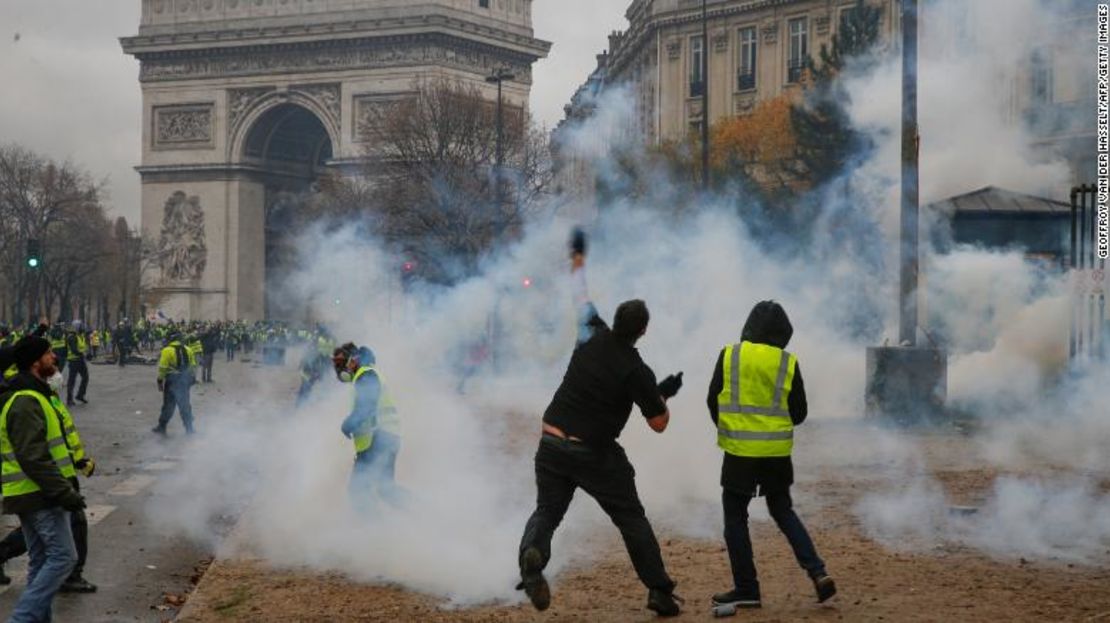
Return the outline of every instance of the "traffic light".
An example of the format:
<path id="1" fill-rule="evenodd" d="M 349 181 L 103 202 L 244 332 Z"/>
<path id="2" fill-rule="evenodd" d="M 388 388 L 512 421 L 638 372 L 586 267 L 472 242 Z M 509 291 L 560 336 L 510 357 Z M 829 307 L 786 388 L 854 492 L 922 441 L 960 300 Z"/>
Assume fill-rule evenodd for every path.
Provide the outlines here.
<path id="1" fill-rule="evenodd" d="M 29 268 L 36 269 L 40 267 L 42 263 L 41 252 L 41 244 L 39 240 L 35 239 L 28 239 L 26 242 L 26 263 Z"/>
<path id="2" fill-rule="evenodd" d="M 524 288 L 528 288 L 532 287 L 533 283 L 533 281 L 530 277 L 526 277 L 524 278 L 523 278 L 521 283 Z"/>

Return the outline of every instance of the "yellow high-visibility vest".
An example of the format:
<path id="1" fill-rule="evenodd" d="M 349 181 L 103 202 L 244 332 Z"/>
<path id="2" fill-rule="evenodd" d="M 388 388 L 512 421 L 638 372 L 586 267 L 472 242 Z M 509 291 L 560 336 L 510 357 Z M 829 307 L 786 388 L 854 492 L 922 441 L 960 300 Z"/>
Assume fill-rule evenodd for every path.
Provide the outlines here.
<path id="1" fill-rule="evenodd" d="M 46 396 L 33 390 L 21 390 L 13 394 L 0 412 L 0 493 L 6 498 L 30 494 L 41 490 L 39 485 L 26 476 L 18 462 L 8 434 L 8 414 L 11 406 L 17 398 L 26 396 L 35 398 L 42 408 L 46 422 L 46 441 L 50 455 L 64 477 L 69 478 L 76 477 L 74 462 L 64 436 L 61 417 Z"/>
<path id="2" fill-rule="evenodd" d="M 85 336 L 79 333 L 75 335 L 76 351 L 69 351 L 67 354 L 67 359 L 71 361 L 75 361 L 81 358 L 87 350 L 87 344 Z"/>
<path id="3" fill-rule="evenodd" d="M 374 431 L 380 430 L 399 435 L 400 424 L 396 408 L 388 391 L 383 378 L 374 366 L 362 366 L 355 373 L 352 384 L 356 383 L 361 376 L 368 372 L 373 372 L 377 375 L 379 382 L 379 394 L 377 406 L 377 425 L 372 427 L 370 422 L 366 422 L 363 429 L 356 432 L 353 438 L 356 453 L 364 452 L 372 446 Z M 352 407 L 357 398 L 357 389 L 353 397 Z"/>
<path id="4" fill-rule="evenodd" d="M 779 457 L 790 456 L 793 443 L 793 423 L 789 413 L 788 400 L 796 368 L 796 358 L 791 353 L 773 346 L 744 341 L 739 344 L 726 346 L 723 358 L 723 387 L 718 396 L 718 444 L 724 451 L 736 456 L 751 457 Z"/>
<path id="5" fill-rule="evenodd" d="M 85 456 L 84 447 L 77 429 L 70 413 L 57 395 L 52 395 L 49 400 L 51 404 L 60 417 L 66 444 L 70 451 L 72 457 L 75 462 L 82 460 Z"/>

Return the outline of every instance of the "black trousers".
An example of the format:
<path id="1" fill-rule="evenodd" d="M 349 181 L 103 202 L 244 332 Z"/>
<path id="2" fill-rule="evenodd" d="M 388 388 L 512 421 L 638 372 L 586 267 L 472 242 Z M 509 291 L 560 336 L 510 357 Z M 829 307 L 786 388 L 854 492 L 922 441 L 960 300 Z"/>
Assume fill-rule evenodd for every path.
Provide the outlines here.
<path id="1" fill-rule="evenodd" d="M 203 382 L 212 382 L 212 376 L 214 360 L 214 353 L 210 352 L 202 354 L 202 378 Z"/>
<path id="2" fill-rule="evenodd" d="M 723 489 L 722 498 L 724 514 L 724 535 L 728 551 L 735 589 L 750 596 L 759 596 L 760 591 L 748 526 L 748 507 L 753 497 L 749 495 Z M 791 546 L 798 564 L 814 579 L 825 574 L 825 564 L 818 555 L 814 545 L 805 527 L 793 509 L 789 489 L 765 493 L 769 513 Z"/>
<path id="3" fill-rule="evenodd" d="M 76 378 L 79 376 L 81 379 L 76 398 L 81 399 L 85 398 L 89 380 L 89 374 L 87 364 L 84 359 L 70 361 L 70 368 L 68 376 L 67 389 L 67 403 L 72 403 L 74 397 L 73 393 Z"/>
<path id="4" fill-rule="evenodd" d="M 78 559 L 77 563 L 70 575 L 71 578 L 77 578 L 81 576 L 86 563 L 88 552 L 88 522 L 84 511 L 70 512 L 71 522 L 71 527 L 77 551 Z M 0 564 L 25 554 L 28 550 L 23 532 L 20 527 L 16 527 L 0 541 Z"/>
<path id="5" fill-rule="evenodd" d="M 520 555 L 529 547 L 535 547 L 541 552 L 545 567 L 550 557 L 551 541 L 555 530 L 565 515 L 575 491 L 579 487 L 596 500 L 620 531 L 636 572 L 642 583 L 650 589 L 673 590 L 674 583 L 666 572 L 657 540 L 639 499 L 634 480 L 635 473 L 623 449 L 615 443 L 609 448 L 592 448 L 583 444 L 543 435 L 535 457 L 537 492 L 537 508 L 527 522 L 520 547 Z"/>

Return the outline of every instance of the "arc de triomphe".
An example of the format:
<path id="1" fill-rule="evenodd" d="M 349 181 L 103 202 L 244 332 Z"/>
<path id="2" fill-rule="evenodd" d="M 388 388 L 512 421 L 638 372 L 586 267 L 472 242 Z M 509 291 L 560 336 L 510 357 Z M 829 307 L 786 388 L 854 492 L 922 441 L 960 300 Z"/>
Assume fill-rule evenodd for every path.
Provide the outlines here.
<path id="1" fill-rule="evenodd" d="M 516 78 L 503 84 L 506 102 L 527 107 L 533 62 L 545 56 L 551 44 L 535 39 L 531 24 L 531 0 L 143 0 L 139 35 L 121 39 L 124 51 L 140 59 L 143 100 L 142 227 L 144 238 L 159 244 L 160 269 L 144 283 L 166 315 L 178 319 L 259 319 L 267 317 L 267 193 L 311 182 L 322 167 L 340 167 L 357 161 L 366 150 L 369 133 L 366 122 L 374 107 L 405 97 L 421 78 L 445 77 L 474 83 L 495 99 L 497 87 L 484 81 L 496 68 L 508 68 Z"/>

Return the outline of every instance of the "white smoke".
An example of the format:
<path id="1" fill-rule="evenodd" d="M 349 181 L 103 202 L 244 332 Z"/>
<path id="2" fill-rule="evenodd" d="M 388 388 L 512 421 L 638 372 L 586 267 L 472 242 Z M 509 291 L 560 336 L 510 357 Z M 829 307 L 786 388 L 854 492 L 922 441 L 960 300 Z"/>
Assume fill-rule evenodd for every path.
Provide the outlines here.
<path id="1" fill-rule="evenodd" d="M 1047 462 L 1065 470 L 1048 480 L 1030 476 L 1000 480 L 971 516 L 952 517 L 945 488 L 930 475 L 922 438 L 861 425 L 865 347 L 875 344 L 845 319 L 864 315 L 892 336 L 895 281 L 892 258 L 896 257 L 899 84 L 895 63 L 886 63 L 872 75 L 852 79 L 853 119 L 875 139 L 877 150 L 851 181 L 852 197 L 829 196 L 830 208 L 848 209 L 886 235 L 875 238 L 848 229 L 835 232 L 851 253 L 822 238 L 811 255 L 769 255 L 736 216 L 736 199 L 704 202 L 678 216 L 651 200 L 682 194 L 661 180 L 651 197 L 606 206 L 588 227 L 592 244 L 588 270 L 591 296 L 607 321 L 623 299 L 645 298 L 653 317 L 639 350 L 658 376 L 685 370 L 686 386 L 670 404 L 673 425 L 663 436 L 651 433 L 634 411 L 622 439 L 637 470 L 641 496 L 658 531 L 713 538 L 720 524 L 718 476 L 720 454 L 704 403 L 712 366 L 722 345 L 736 340 L 748 312 L 757 300 L 782 302 L 796 327 L 791 349 L 799 357 L 815 425 L 800 428 L 797 459 L 801 483 L 842 473 L 848 479 L 876 470 L 891 486 L 866 497 L 855 510 L 867 531 L 890 544 L 904 535 L 929 544 L 951 539 L 986 551 L 1084 559 L 1107 534 L 1107 501 L 1077 469 L 1107 469 L 1103 453 L 1110 431 L 1096 413 L 1105 413 L 1106 385 L 1088 374 L 1073 393 L 1053 391 L 1062 362 L 1064 292 L 1056 281 L 1024 263 L 1019 254 L 963 249 L 927 262 L 928 316 L 947 328 L 952 354 L 949 385 L 955 406 L 994 418 L 960 457 L 964 465 L 1003 464 L 1028 472 Z M 328 380 L 318 389 L 324 395 L 296 413 L 291 409 L 295 371 L 259 379 L 251 400 L 211 415 L 209 433 L 190 448 L 189 471 L 165 486 L 190 502 L 188 509 L 155 507 L 156 516 L 199 539 L 212 535 L 210 518 L 254 500 L 240 527 L 243 547 L 273 564 L 344 572 L 357 579 L 392 582 L 463 604 L 520 598 L 514 591 L 517 543 L 535 499 L 532 464 L 541 414 L 562 377 L 575 338 L 574 313 L 568 288 L 565 238 L 571 223 L 555 218 L 531 223 L 518 243 L 485 261 L 479 274 L 452 287 L 401 288 L 396 257 L 356 227 L 314 230 L 302 236 L 302 268 L 285 286 L 341 339 L 371 346 L 401 412 L 403 441 L 396 477 L 411 495 L 404 508 L 385 508 L 371 520 L 350 512 L 345 488 L 353 451 L 338 429 L 349 407 L 349 388 Z M 978 2 L 960 27 L 979 34 L 976 42 L 940 52 L 928 33 L 949 32 L 939 10 L 924 39 L 921 75 L 923 199 L 927 201 L 988 185 L 1044 193 L 1065 179 L 1063 165 L 1028 159 L 1031 137 L 1002 108 L 994 77 L 1015 62 L 1013 40 L 1043 19 L 1035 2 Z M 592 120 L 564 136 L 603 175 L 616 172 L 610 149 L 626 144 L 635 101 L 614 88 Z M 612 530 L 582 494 L 556 537 L 551 572 L 595 555 L 591 536 Z M 491 335 L 491 359 L 462 384 L 464 352 Z"/>

